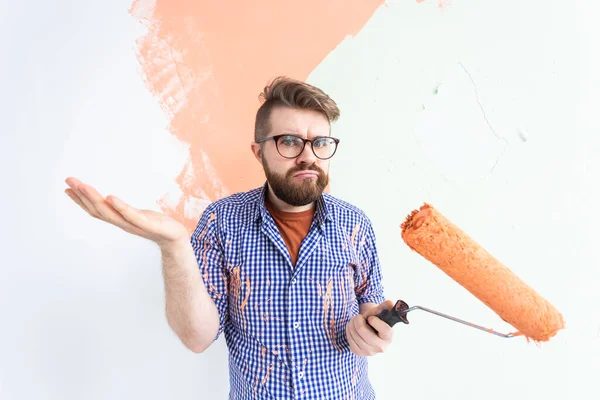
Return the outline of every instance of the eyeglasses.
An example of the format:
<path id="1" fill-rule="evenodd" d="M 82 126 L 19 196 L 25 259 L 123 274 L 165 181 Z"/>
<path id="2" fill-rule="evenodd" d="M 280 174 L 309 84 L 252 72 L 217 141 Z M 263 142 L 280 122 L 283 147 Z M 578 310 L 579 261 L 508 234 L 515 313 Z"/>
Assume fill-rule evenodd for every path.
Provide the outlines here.
<path id="1" fill-rule="evenodd" d="M 263 143 L 270 140 L 275 140 L 277 151 L 282 157 L 291 159 L 299 156 L 304 150 L 306 143 L 311 143 L 311 148 L 315 156 L 322 160 L 330 159 L 336 152 L 339 139 L 331 137 L 319 137 L 312 139 L 305 139 L 298 136 L 286 134 L 269 137 L 257 140 L 256 143 Z"/>

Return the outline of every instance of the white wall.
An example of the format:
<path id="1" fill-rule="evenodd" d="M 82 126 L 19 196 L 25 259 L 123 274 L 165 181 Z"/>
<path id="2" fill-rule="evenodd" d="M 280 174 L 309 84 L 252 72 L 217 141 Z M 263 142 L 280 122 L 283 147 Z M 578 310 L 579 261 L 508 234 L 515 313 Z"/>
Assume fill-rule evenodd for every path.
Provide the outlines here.
<path id="1" fill-rule="evenodd" d="M 343 139 L 334 164 L 332 192 L 363 207 L 373 219 L 381 248 L 387 297 L 425 306 L 508 333 L 514 330 L 469 293 L 402 243 L 399 226 L 407 214 L 425 201 L 431 203 L 555 305 L 566 317 L 567 329 L 539 348 L 521 338 L 503 339 L 418 311 L 409 316 L 412 324 L 396 328 L 395 343 L 387 354 L 373 359 L 371 373 L 383 398 L 442 399 L 555 399 L 600 398 L 597 381 L 600 371 L 600 261 L 597 239 L 600 166 L 598 109 L 600 105 L 600 57 L 597 44 L 600 32 L 595 16 L 600 9 L 594 2 L 529 1 L 457 2 L 442 10 L 424 2 L 419 9 L 410 2 L 395 1 L 379 9 L 357 38 L 345 41 L 311 74 L 310 81 L 324 87 L 340 104 L 344 116 L 333 133 Z M 396 376 L 407 381 L 398 385 L 406 395 L 392 395 Z"/>
<path id="2" fill-rule="evenodd" d="M 0 284 L 0 400 L 58 399 L 177 399 L 227 398 L 227 367 L 223 341 L 200 357 L 186 349 L 169 329 L 164 316 L 164 300 L 159 251 L 156 246 L 89 217 L 64 194 L 66 176 L 75 176 L 97 187 L 103 194 L 115 194 L 139 208 L 160 210 L 155 201 L 172 188 L 172 182 L 185 162 L 186 150 L 166 132 L 168 121 L 141 79 L 135 54 L 135 40 L 145 32 L 128 13 L 129 1 L 84 2 L 38 2 L 31 4 L 2 5 L 0 32 L 2 55 L 2 121 L 2 137 L 4 240 Z"/>
<path id="3" fill-rule="evenodd" d="M 308 78 L 328 91 L 342 107 L 342 118 L 333 130 L 343 144 L 332 166 L 332 192 L 362 207 L 372 218 L 378 235 L 388 297 L 429 307 L 497 329 L 510 331 L 495 314 L 401 242 L 399 225 L 407 214 L 425 201 L 434 205 L 565 313 L 568 328 L 539 348 L 521 338 L 502 339 L 426 314 L 412 313 L 410 326 L 398 326 L 389 351 L 372 359 L 371 376 L 381 399 L 526 399 L 592 399 L 600 396 L 595 378 L 600 374 L 600 272 L 597 245 L 599 156 L 597 108 L 600 104 L 597 5 L 591 1 L 469 2 L 456 0 L 441 10 L 433 0 L 419 4 L 394 0 L 381 7 L 357 37 L 344 41 Z M 95 186 L 104 194 L 115 194 L 137 207 L 159 210 L 154 201 L 173 188 L 173 180 L 185 161 L 186 149 L 166 132 L 168 122 L 141 80 L 133 46 L 143 30 L 127 12 L 129 2 L 39 2 L 35 4 L 0 3 L 2 150 L 3 259 L 0 282 L 0 400 L 35 399 L 226 398 L 228 383 L 225 341 L 221 340 L 201 356 L 187 351 L 166 325 L 159 255 L 155 245 L 88 217 L 64 194 L 64 177 L 75 176 Z"/>

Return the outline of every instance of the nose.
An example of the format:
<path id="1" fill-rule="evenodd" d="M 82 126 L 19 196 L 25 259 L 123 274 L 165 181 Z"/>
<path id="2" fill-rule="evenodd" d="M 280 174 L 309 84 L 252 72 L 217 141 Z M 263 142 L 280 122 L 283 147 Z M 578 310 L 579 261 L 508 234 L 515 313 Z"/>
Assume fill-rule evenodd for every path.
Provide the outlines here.
<path id="1" fill-rule="evenodd" d="M 313 164 L 315 163 L 317 159 L 314 153 L 312 148 L 312 144 L 307 142 L 302 152 L 296 159 L 297 163 Z"/>

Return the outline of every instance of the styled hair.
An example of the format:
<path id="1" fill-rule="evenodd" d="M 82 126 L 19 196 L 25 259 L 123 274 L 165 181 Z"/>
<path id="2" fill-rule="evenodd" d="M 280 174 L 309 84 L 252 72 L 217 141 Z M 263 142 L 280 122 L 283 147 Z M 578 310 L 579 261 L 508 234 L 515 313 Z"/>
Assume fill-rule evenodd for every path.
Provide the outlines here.
<path id="1" fill-rule="evenodd" d="M 254 136 L 256 140 L 266 137 L 269 133 L 270 129 L 270 116 L 273 109 L 279 107 L 287 107 L 297 109 L 314 110 L 324 115 L 331 124 L 339 118 L 340 112 L 338 107 L 332 99 L 320 89 L 314 86 L 298 80 L 283 76 L 279 76 L 273 80 L 264 89 L 258 98 L 263 102 L 259 108 L 256 115 Z"/>

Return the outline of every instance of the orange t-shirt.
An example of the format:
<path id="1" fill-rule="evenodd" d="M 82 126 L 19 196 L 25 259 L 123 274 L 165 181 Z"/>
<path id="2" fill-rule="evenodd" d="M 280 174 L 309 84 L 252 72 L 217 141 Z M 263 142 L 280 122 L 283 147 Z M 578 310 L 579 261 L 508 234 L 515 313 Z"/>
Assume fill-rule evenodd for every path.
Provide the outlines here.
<path id="1" fill-rule="evenodd" d="M 301 212 L 285 212 L 277 209 L 269 200 L 267 195 L 265 203 L 267 209 L 273 218 L 285 243 L 292 260 L 292 263 L 295 267 L 302 242 L 307 235 L 312 223 L 315 211 L 314 207 L 309 210 Z"/>

